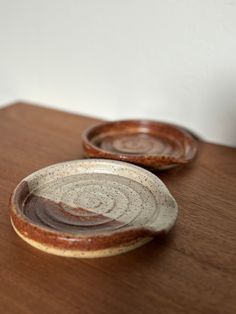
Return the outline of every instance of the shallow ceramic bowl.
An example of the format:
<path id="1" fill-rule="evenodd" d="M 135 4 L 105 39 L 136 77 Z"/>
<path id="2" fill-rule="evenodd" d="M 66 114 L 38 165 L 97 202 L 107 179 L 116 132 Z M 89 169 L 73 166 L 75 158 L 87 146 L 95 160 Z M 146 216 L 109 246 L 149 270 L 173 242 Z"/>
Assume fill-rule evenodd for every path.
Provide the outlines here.
<path id="1" fill-rule="evenodd" d="M 23 179 L 18 185 L 11 196 L 10 205 L 10 213 L 12 225 L 18 235 L 24 240 L 33 246 L 46 252 L 58 255 L 76 257 L 96 257 L 114 255 L 131 250 L 144 244 L 159 234 L 168 232 L 175 222 L 177 215 L 177 204 L 161 180 L 148 171 L 136 166 L 127 163 L 115 161 L 91 159 L 72 161 L 56 164 L 40 170 Z"/>
<path id="2" fill-rule="evenodd" d="M 83 133 L 82 137 L 83 145 L 86 156 L 91 157 L 112 159 L 130 162 L 141 166 L 159 169 L 167 169 L 179 165 L 186 164 L 194 158 L 197 150 L 196 143 L 192 136 L 186 131 L 181 128 L 171 124 L 145 120 L 129 120 L 125 121 L 120 121 L 104 123 L 89 128 Z"/>

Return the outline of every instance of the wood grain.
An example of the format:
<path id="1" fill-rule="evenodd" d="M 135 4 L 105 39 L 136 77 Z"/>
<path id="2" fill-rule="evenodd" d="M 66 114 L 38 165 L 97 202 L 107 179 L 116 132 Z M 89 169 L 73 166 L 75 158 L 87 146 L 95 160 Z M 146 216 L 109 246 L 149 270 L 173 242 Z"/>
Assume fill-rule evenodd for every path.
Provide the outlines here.
<path id="1" fill-rule="evenodd" d="M 235 237 L 236 217 L 236 149 L 205 143 L 199 144 L 200 151 L 196 160 L 188 166 L 158 173 L 161 178 L 167 185 L 180 206 L 180 212 L 176 226 L 168 237 L 155 240 L 141 248 L 129 253 L 115 257 L 90 260 L 72 259 L 48 255 L 37 250 L 24 243 L 15 233 L 11 227 L 8 212 L 8 201 L 11 192 L 19 180 L 33 171 L 56 162 L 82 158 L 82 149 L 80 135 L 85 128 L 94 124 L 99 120 L 20 103 L 0 109 L 0 281 L 0 313 L 151 313 L 236 313 L 236 253 Z"/>

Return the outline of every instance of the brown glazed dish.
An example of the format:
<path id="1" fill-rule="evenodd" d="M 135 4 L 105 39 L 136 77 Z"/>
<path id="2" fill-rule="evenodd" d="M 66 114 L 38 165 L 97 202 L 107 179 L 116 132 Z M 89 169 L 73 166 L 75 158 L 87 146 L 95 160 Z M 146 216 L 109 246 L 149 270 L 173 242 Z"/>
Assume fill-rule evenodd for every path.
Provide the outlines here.
<path id="1" fill-rule="evenodd" d="M 197 149 L 196 143 L 193 137 L 186 131 L 181 128 L 171 124 L 161 122 L 145 120 L 126 120 L 122 121 L 110 122 L 100 124 L 87 129 L 82 136 L 83 145 L 85 153 L 88 157 L 113 159 L 130 162 L 141 166 L 159 169 L 165 169 L 187 163 L 193 159 L 196 153 Z"/>
<path id="2" fill-rule="evenodd" d="M 120 254 L 136 248 L 146 243 L 159 234 L 167 233 L 174 224 L 177 216 L 178 208 L 176 202 L 160 179 L 145 169 L 119 161 L 88 159 L 71 161 L 57 164 L 44 168 L 30 175 L 22 180 L 13 192 L 10 203 L 10 213 L 12 226 L 18 235 L 29 244 L 48 253 L 64 256 L 77 257 L 99 257 Z"/>

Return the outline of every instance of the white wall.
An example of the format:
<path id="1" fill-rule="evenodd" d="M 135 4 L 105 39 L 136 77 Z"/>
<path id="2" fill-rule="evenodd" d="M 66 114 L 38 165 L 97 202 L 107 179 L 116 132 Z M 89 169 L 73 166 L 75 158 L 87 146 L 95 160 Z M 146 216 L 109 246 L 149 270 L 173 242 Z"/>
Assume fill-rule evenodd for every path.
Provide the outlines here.
<path id="1" fill-rule="evenodd" d="M 170 121 L 184 125 L 210 141 L 236 145 L 236 134 L 235 130 L 236 110 L 236 0 L 82 0 L 0 0 L 0 105 L 15 99 L 22 99 L 56 107 L 66 110 L 112 119 L 133 117 L 158 119 Z"/>

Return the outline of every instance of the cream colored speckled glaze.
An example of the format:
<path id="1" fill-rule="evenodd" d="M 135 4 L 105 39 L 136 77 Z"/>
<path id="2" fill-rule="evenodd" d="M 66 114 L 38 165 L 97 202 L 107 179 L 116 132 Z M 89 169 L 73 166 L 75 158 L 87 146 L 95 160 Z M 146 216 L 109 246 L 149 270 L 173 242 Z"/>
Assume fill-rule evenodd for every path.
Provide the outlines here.
<path id="1" fill-rule="evenodd" d="M 10 209 L 12 225 L 19 236 L 33 246 L 46 252 L 58 255 L 76 257 L 94 257 L 109 256 L 129 251 L 146 243 L 158 234 L 168 232 L 176 220 L 178 209 L 175 201 L 161 180 L 148 171 L 136 166 L 123 162 L 107 160 L 90 159 L 92 160 L 77 160 L 56 164 L 40 170 L 23 179 L 13 193 L 11 198 Z M 22 185 L 26 185 L 28 190 L 23 194 Z"/>

